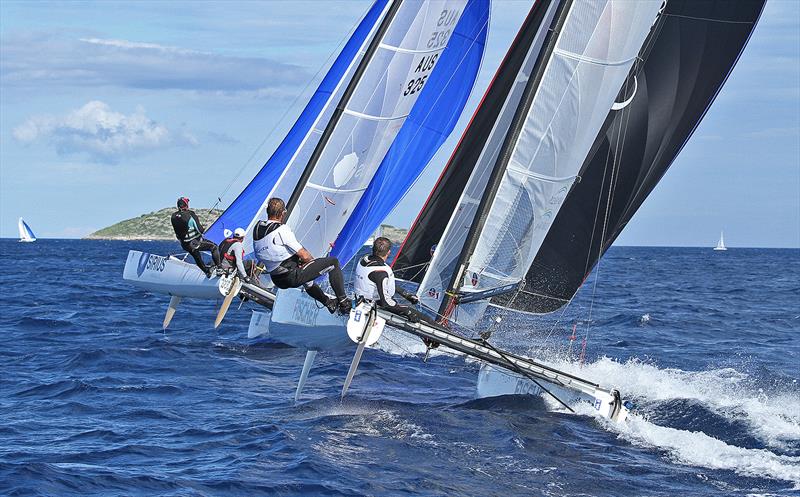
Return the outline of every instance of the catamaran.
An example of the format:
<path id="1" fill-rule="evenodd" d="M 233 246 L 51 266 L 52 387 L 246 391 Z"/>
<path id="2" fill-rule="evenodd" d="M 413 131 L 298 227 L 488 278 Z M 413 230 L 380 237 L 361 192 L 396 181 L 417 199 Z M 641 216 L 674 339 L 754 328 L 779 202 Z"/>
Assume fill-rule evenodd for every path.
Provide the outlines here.
<path id="1" fill-rule="evenodd" d="M 718 242 L 716 246 L 715 246 L 713 250 L 718 251 L 726 251 L 727 249 L 724 242 L 724 233 L 721 231 L 720 237 Z"/>
<path id="2" fill-rule="evenodd" d="M 539 0 L 535 2 L 435 187 L 426 202 L 393 263 L 397 274 L 418 285 L 417 296 L 440 324 L 414 323 L 362 301 L 347 318 L 330 315 L 298 290 L 268 291 L 227 278 L 208 280 L 192 265 L 175 259 L 130 251 L 124 278 L 144 288 L 173 295 L 164 325 L 182 297 L 231 298 L 240 288 L 243 295 L 273 310 L 253 312 L 248 335 L 263 334 L 309 350 L 295 396 L 300 394 L 317 351 L 358 344 L 341 393 L 346 393 L 365 347 L 375 342 L 387 325 L 481 360 L 477 394 L 534 393 L 550 397 L 569 410 L 586 401 L 607 419 L 624 420 L 628 411 L 619 391 L 558 369 L 551 364 L 497 347 L 490 340 L 505 313 L 549 314 L 570 304 L 580 286 L 679 153 L 713 101 L 744 48 L 763 8 L 763 1 L 622 1 Z M 290 198 L 288 223 L 313 253 L 330 253 L 347 262 L 420 172 L 415 170 L 397 180 L 396 175 L 418 161 L 407 160 L 409 148 L 429 158 L 441 141 L 408 117 L 387 153 L 378 168 L 356 167 L 362 161 L 336 137 L 343 115 L 369 114 L 349 107 L 376 49 L 400 46 L 384 41 L 397 12 L 421 4 L 376 2 L 376 33 L 358 42 L 367 49 L 345 91 L 330 90 L 328 100 L 337 99 L 336 112 L 323 105 L 315 110 L 330 117 L 310 146 L 305 138 L 287 136 L 268 164 L 277 157 L 275 169 L 261 172 L 209 231 L 213 233 L 244 219 L 254 223 L 270 195 Z M 453 45 L 468 13 L 479 2 L 467 2 L 449 42 Z M 417 105 L 428 95 L 448 51 L 444 52 Z M 463 37 L 469 47 L 481 37 Z M 357 178 L 357 188 L 349 187 L 350 178 Z M 387 128 L 377 133 L 385 143 Z"/>
<path id="3" fill-rule="evenodd" d="M 18 221 L 19 239 L 20 242 L 36 242 L 36 237 L 32 230 L 24 220 L 20 217 Z"/>

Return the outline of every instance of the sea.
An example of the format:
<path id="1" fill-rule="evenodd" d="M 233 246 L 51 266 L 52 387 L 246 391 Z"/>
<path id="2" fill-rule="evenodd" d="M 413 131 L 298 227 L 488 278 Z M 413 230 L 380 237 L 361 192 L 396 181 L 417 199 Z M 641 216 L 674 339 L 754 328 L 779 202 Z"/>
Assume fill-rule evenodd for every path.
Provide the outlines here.
<path id="1" fill-rule="evenodd" d="M 305 351 L 246 336 L 253 304 L 231 309 L 219 330 L 212 328 L 218 302 L 184 300 L 167 332 L 160 329 L 168 298 L 137 289 L 121 280 L 128 249 L 164 254 L 180 250 L 175 242 L 40 240 L 30 245 L 2 239 L 0 253 L 5 262 L 0 277 L 0 495 L 335 496 L 800 496 L 800 250 L 730 248 L 726 253 L 704 248 L 612 247 L 568 308 L 548 316 L 513 316 L 498 323 L 491 343 L 558 363 L 587 378 L 618 389 L 633 406 L 630 418 L 623 424 L 610 423 L 587 412 L 567 413 L 550 399 L 521 395 L 476 399 L 477 362 L 438 350 L 424 362 L 424 347 L 414 338 L 390 332 L 379 348 L 366 350 L 348 396 L 339 400 L 343 382 L 355 349 L 319 355 L 300 400 L 293 399 Z"/>

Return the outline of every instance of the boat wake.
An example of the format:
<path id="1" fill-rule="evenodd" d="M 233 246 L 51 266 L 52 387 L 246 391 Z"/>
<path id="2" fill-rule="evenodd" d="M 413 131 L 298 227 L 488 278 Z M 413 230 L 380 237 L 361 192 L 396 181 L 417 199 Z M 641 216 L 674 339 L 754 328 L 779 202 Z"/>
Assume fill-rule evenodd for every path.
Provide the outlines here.
<path id="1" fill-rule="evenodd" d="M 605 384 L 618 386 L 636 406 L 625 424 L 602 422 L 622 439 L 637 446 L 665 451 L 668 458 L 677 463 L 717 470 L 729 470 L 743 476 L 790 481 L 800 490 L 800 395 L 795 382 L 767 391 L 759 386 L 756 380 L 731 368 L 694 372 L 675 369 L 664 369 L 634 360 L 622 364 L 605 357 L 580 369 L 583 375 L 590 378 L 602 378 Z M 594 414 L 589 406 L 584 414 Z"/>

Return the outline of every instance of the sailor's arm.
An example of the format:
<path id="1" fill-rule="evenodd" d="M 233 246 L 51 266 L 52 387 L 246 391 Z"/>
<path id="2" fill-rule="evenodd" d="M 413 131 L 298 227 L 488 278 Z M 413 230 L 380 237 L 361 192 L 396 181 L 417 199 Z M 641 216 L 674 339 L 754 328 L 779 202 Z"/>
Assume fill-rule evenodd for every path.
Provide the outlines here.
<path id="1" fill-rule="evenodd" d="M 419 304 L 419 299 L 416 294 L 409 292 L 402 288 L 396 287 L 396 292 L 402 296 L 406 300 L 413 304 Z"/>
<path id="2" fill-rule="evenodd" d="M 314 259 L 312 255 L 305 248 L 301 247 L 297 252 L 296 250 L 296 254 L 300 259 L 301 263 L 305 264 L 313 260 Z"/>
<path id="3" fill-rule="evenodd" d="M 199 219 L 194 211 L 189 211 L 191 216 L 194 220 L 201 234 L 205 234 L 205 228 Z"/>
<path id="4" fill-rule="evenodd" d="M 310 252 L 303 247 L 297 240 L 294 234 L 289 229 L 287 231 L 281 234 L 281 239 L 285 247 L 286 247 L 297 255 L 301 263 L 308 263 L 314 259 Z"/>
<path id="5" fill-rule="evenodd" d="M 241 243 L 234 243 L 230 249 L 233 253 L 235 260 L 238 274 L 240 278 L 245 279 L 249 276 L 248 275 L 245 269 L 243 261 L 243 248 Z"/>

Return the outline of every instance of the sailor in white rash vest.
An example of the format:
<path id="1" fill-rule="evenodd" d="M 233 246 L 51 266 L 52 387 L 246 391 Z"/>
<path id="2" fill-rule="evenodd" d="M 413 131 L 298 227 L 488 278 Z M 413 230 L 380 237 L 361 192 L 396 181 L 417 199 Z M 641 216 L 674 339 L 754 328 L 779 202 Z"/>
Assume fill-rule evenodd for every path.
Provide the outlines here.
<path id="1" fill-rule="evenodd" d="M 404 317 L 411 322 L 423 321 L 438 327 L 437 323 L 415 309 L 411 307 L 398 304 L 393 297 L 397 293 L 412 304 L 416 304 L 420 301 L 417 296 L 400 288 L 396 287 L 394 274 L 392 268 L 386 262 L 392 246 L 391 241 L 384 237 L 378 237 L 373 243 L 371 255 L 367 255 L 360 259 L 356 267 L 354 285 L 356 297 L 376 303 L 381 308 Z M 426 345 L 432 348 L 438 347 L 438 343 L 423 338 Z"/>
<path id="2" fill-rule="evenodd" d="M 338 310 L 341 314 L 348 314 L 351 307 L 351 300 L 345 295 L 344 280 L 338 259 L 333 257 L 314 258 L 297 240 L 290 228 L 283 223 L 286 213 L 284 200 L 272 197 L 267 204 L 267 221 L 258 221 L 253 230 L 254 249 L 257 260 L 265 265 L 275 286 L 282 289 L 304 286 L 307 294 L 324 305 L 332 314 Z M 336 297 L 335 299 L 329 297 L 314 281 L 326 272 Z"/>

